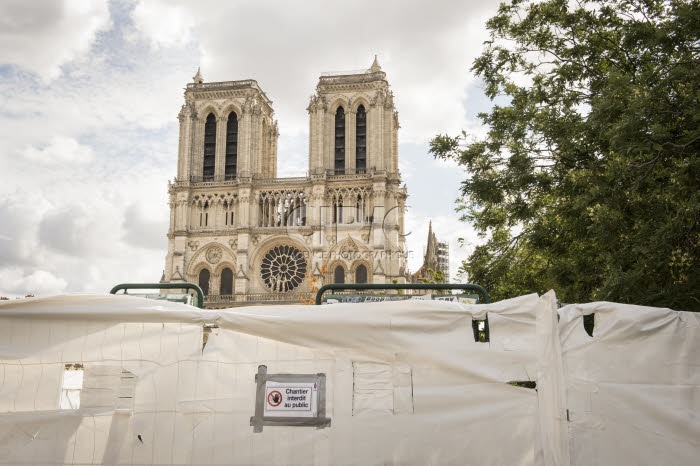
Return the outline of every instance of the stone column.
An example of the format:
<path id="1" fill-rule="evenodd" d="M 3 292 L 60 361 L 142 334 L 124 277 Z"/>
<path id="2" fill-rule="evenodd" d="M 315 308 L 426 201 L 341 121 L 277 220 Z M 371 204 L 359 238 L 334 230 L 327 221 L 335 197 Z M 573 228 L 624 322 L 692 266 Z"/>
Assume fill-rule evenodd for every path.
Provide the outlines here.
<path id="1" fill-rule="evenodd" d="M 392 156 L 393 154 L 392 147 L 393 133 L 392 135 L 393 109 L 388 104 L 383 107 L 382 145 L 383 163 L 384 170 L 391 171 L 392 169 Z"/>
<path id="2" fill-rule="evenodd" d="M 310 104 L 309 109 L 309 174 L 319 173 L 324 167 L 325 163 L 325 154 L 326 154 L 324 137 L 326 122 L 326 113 L 320 102 L 315 104 Z"/>
<path id="3" fill-rule="evenodd" d="M 378 102 L 376 105 L 372 105 L 369 117 L 372 125 L 368 125 L 368 139 L 369 151 L 371 154 L 372 165 L 379 171 L 384 170 L 383 133 L 384 123 L 384 111 L 382 102 Z"/>
<path id="4" fill-rule="evenodd" d="M 187 230 L 187 226 L 189 219 L 188 198 L 188 194 L 185 192 L 179 192 L 175 200 L 175 205 L 174 232 L 183 232 Z"/>
<path id="5" fill-rule="evenodd" d="M 251 188 L 242 188 L 239 192 L 239 224 L 243 226 L 252 225 L 250 222 L 251 220 L 251 213 L 252 207 L 251 203 L 255 202 L 254 198 L 251 194 Z"/>
<path id="6" fill-rule="evenodd" d="M 384 227 L 383 222 L 387 211 L 386 188 L 384 181 L 374 182 L 373 189 L 373 209 L 374 223 L 372 229 L 373 238 L 370 238 L 370 244 L 372 244 L 374 248 L 383 249 L 384 247 Z"/>
<path id="7" fill-rule="evenodd" d="M 392 124 L 393 122 L 392 131 L 392 162 L 391 171 L 397 174 L 399 170 L 398 165 L 398 130 L 400 127 L 398 117 L 398 112 L 394 110 L 393 115 Z"/>
<path id="8" fill-rule="evenodd" d="M 354 173 L 356 166 L 356 110 L 348 108 L 345 118 L 345 167 L 346 173 Z"/>
<path id="9" fill-rule="evenodd" d="M 192 155 L 191 170 L 192 176 L 201 177 L 203 173 L 204 138 L 204 126 L 205 122 L 198 117 L 194 121 L 193 130 Z"/>
<path id="10" fill-rule="evenodd" d="M 184 105 L 178 116 L 179 124 L 178 166 L 177 175 L 177 180 L 186 181 L 189 177 L 189 157 L 191 141 L 192 125 L 192 120 L 189 109 L 189 108 Z"/>
<path id="11" fill-rule="evenodd" d="M 224 180 L 225 171 L 226 136 L 227 130 L 227 117 L 217 117 L 215 159 L 215 180 Z"/>
<path id="12" fill-rule="evenodd" d="M 277 178 L 277 148 L 279 132 L 278 128 L 277 121 L 274 121 L 271 130 L 270 158 L 271 162 L 271 178 Z"/>
<path id="13" fill-rule="evenodd" d="M 237 169 L 239 174 L 246 177 L 250 176 L 250 149 L 249 145 L 250 137 L 250 113 L 246 107 L 244 106 L 239 117 L 238 151 L 238 165 Z"/>

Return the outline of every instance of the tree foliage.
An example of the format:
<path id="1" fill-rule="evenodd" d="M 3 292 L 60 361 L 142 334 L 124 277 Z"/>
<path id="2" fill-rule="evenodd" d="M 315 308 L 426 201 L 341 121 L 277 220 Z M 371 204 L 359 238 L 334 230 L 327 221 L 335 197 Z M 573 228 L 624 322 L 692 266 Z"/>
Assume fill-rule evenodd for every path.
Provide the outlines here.
<path id="1" fill-rule="evenodd" d="M 484 138 L 438 135 L 430 144 L 435 157 L 455 159 L 466 168 L 467 177 L 462 186 L 463 199 L 457 208 L 484 238 L 461 268 L 473 281 L 482 284 L 497 299 L 553 288 L 564 302 L 603 300 L 669 307 L 682 310 L 700 310 L 698 267 L 700 259 L 700 209 L 698 153 L 700 146 L 700 2 L 696 0 L 547 0 L 539 2 L 516 0 L 500 6 L 498 14 L 487 22 L 491 37 L 471 69 L 483 80 L 486 94 L 496 102 L 489 113 L 479 114 L 488 131 Z"/>
<path id="2" fill-rule="evenodd" d="M 427 275 L 428 276 L 421 278 L 422 283 L 427 284 L 445 284 L 445 275 L 444 271 L 440 270 L 435 270 L 431 268 L 427 268 Z M 438 294 L 446 294 L 446 290 L 436 290 L 435 293 Z"/>

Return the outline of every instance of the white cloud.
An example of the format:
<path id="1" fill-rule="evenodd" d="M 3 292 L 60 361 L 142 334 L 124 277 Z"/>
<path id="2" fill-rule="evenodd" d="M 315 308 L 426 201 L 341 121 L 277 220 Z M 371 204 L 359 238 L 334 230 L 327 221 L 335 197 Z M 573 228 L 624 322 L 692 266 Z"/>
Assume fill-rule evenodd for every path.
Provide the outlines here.
<path id="1" fill-rule="evenodd" d="M 205 81 L 218 81 L 254 78 L 272 99 L 279 119 L 280 131 L 294 134 L 307 131 L 308 123 L 305 109 L 321 72 L 369 68 L 376 53 L 394 90 L 402 128 L 400 139 L 404 142 L 424 142 L 439 131 L 457 132 L 467 125 L 463 104 L 467 86 L 473 81 L 468 69 L 486 37 L 483 27 L 484 20 L 495 11 L 498 1 L 398 1 L 376 2 L 369 0 L 332 4 L 318 0 L 291 4 L 287 2 L 227 3 L 212 1 L 189 2 L 183 1 L 141 1 L 133 13 L 134 25 L 139 34 L 156 44 L 167 45 L 188 40 L 195 40 L 202 51 L 201 64 Z M 173 22 L 165 27 L 161 18 L 173 17 Z"/>
<path id="2" fill-rule="evenodd" d="M 15 65 L 38 74 L 45 82 L 54 79 L 61 75 L 61 66 L 87 53 L 95 39 L 97 33 L 108 28 L 111 25 L 107 1 L 61 0 L 34 0 L 30 2 L 23 0 L 4 0 L 0 5 L 0 37 L 1 63 Z"/>
<path id="3" fill-rule="evenodd" d="M 32 162 L 36 162 L 44 164 L 61 164 L 65 163 L 80 164 L 84 164 L 90 162 L 94 157 L 94 152 L 92 148 L 86 145 L 82 145 L 72 138 L 63 136 L 53 136 L 47 146 L 37 148 L 32 146 L 28 146 L 22 151 L 22 155 Z"/>
<path id="4" fill-rule="evenodd" d="M 0 268 L 0 296 L 13 297 L 23 296 L 30 294 L 37 296 L 43 296 L 59 294 L 65 291 L 67 283 L 64 279 L 57 277 L 52 273 L 44 270 L 37 270 L 26 276 L 21 269 L 15 268 Z"/>
<path id="5" fill-rule="evenodd" d="M 149 249 L 162 250 L 166 241 L 166 235 L 168 228 L 168 217 L 161 215 L 149 215 L 143 211 L 143 207 L 138 203 L 132 203 L 125 209 L 123 227 L 125 231 L 124 237 L 124 241 L 130 245 L 136 247 Z"/>
<path id="6" fill-rule="evenodd" d="M 137 30 L 144 32 L 153 47 L 181 45 L 191 41 L 191 29 L 194 24 L 194 16 L 183 7 L 169 2 L 160 2 L 156 0 L 151 0 L 147 2 L 140 1 L 133 11 L 132 18 Z"/>

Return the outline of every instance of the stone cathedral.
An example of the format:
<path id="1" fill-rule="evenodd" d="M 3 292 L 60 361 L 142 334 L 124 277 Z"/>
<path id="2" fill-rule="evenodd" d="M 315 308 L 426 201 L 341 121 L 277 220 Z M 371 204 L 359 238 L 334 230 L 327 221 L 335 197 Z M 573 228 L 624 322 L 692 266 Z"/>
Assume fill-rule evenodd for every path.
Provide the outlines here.
<path id="1" fill-rule="evenodd" d="M 407 276 L 403 216 L 407 194 L 398 170 L 398 115 L 386 76 L 376 59 L 369 69 L 357 72 L 323 73 L 308 106 L 310 136 L 308 170 L 305 177 L 277 178 L 278 131 L 272 103 L 255 80 L 205 83 L 199 70 L 184 92 L 185 102 L 178 116 L 180 124 L 177 176 L 169 185 L 170 221 L 166 262 L 162 282 L 193 282 L 203 287 L 207 306 L 260 302 L 294 302 L 311 291 L 312 283 L 405 283 Z"/>

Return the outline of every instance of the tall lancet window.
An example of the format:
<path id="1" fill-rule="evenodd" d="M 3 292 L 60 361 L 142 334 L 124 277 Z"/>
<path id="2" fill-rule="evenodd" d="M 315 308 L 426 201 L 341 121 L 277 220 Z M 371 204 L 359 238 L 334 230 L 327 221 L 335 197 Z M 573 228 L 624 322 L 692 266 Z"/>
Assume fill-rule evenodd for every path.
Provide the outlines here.
<path id="1" fill-rule="evenodd" d="M 334 275 L 334 283 L 338 284 L 342 284 L 345 283 L 345 271 L 343 267 L 344 266 L 339 265 L 335 268 Z"/>
<path id="2" fill-rule="evenodd" d="M 226 146 L 225 167 L 225 179 L 230 180 L 235 179 L 237 174 L 237 162 L 238 122 L 236 112 L 231 112 L 228 117 L 227 126 Z"/>
<path id="3" fill-rule="evenodd" d="M 366 169 L 366 112 L 364 106 L 360 105 L 356 113 L 356 173 L 365 173 Z"/>
<path id="4" fill-rule="evenodd" d="M 221 274 L 220 290 L 219 295 L 233 295 L 233 271 L 229 268 L 224 268 Z"/>
<path id="5" fill-rule="evenodd" d="M 363 284 L 367 283 L 367 268 L 363 265 L 359 265 L 356 269 L 356 270 L 355 274 L 356 278 L 355 282 L 358 284 Z"/>
<path id="6" fill-rule="evenodd" d="M 345 166 L 345 115 L 343 107 L 338 107 L 335 117 L 335 161 L 334 166 L 336 174 L 344 174 Z"/>
<path id="7" fill-rule="evenodd" d="M 202 290 L 204 295 L 209 295 L 210 273 L 208 269 L 204 268 L 199 272 L 198 282 L 199 286 Z"/>
<path id="8" fill-rule="evenodd" d="M 214 179 L 215 169 L 216 124 L 216 118 L 211 112 L 207 118 L 205 123 L 204 146 L 203 173 L 203 181 L 211 181 Z"/>

